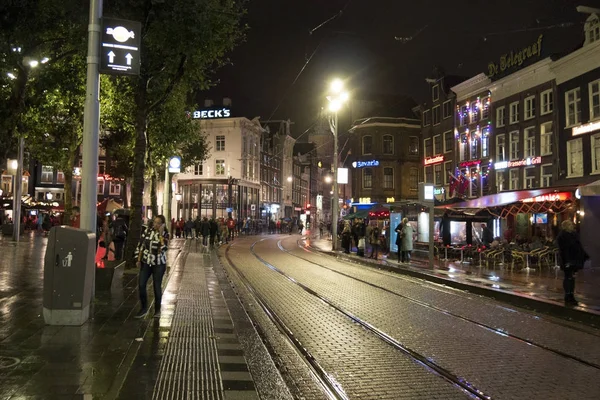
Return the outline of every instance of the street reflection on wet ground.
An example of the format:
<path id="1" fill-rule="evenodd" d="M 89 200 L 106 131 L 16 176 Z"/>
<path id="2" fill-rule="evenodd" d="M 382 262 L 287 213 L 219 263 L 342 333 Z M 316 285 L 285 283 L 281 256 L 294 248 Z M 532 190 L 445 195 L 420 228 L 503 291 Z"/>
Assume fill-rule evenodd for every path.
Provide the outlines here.
<path id="1" fill-rule="evenodd" d="M 131 363 L 139 346 L 138 338 L 142 338 L 152 320 L 136 320 L 132 318 L 138 310 L 137 271 L 124 271 L 118 268 L 110 291 L 97 292 L 92 307 L 92 316 L 89 321 L 80 327 L 66 326 L 46 326 L 42 314 L 44 256 L 48 238 L 27 232 L 20 243 L 15 243 L 6 237 L 0 238 L 0 399 L 19 398 L 97 398 L 117 393 L 125 378 L 127 362 Z M 168 254 L 170 266 L 180 252 L 183 241 L 174 241 Z"/>

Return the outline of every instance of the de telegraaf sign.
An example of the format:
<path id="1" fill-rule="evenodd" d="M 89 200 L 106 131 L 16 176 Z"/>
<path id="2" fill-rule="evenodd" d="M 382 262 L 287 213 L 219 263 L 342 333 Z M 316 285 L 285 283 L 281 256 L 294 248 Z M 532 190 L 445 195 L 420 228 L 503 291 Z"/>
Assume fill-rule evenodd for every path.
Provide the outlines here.
<path id="1" fill-rule="evenodd" d="M 192 119 L 212 119 L 227 118 L 231 117 L 231 109 L 225 107 L 220 109 L 198 110 L 191 112 Z"/>
<path id="2" fill-rule="evenodd" d="M 534 57 L 540 57 L 541 53 L 543 34 L 540 34 L 536 42 L 522 49 L 505 54 L 500 57 L 499 63 L 490 62 L 488 65 L 488 77 L 491 78 L 504 72 L 514 67 L 519 67 L 523 65 L 527 59 Z"/>

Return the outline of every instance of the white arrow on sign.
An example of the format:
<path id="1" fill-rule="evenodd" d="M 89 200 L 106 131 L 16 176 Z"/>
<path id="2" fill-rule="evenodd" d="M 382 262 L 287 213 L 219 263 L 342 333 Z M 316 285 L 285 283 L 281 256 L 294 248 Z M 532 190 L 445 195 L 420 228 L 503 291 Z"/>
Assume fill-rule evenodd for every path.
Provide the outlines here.
<path id="1" fill-rule="evenodd" d="M 114 61 L 115 53 L 112 51 L 111 50 L 108 54 L 110 64 L 111 63 L 115 62 Z"/>
<path id="2" fill-rule="evenodd" d="M 131 61 L 133 58 L 133 57 L 129 52 L 125 57 L 127 60 L 127 65 L 131 65 Z"/>

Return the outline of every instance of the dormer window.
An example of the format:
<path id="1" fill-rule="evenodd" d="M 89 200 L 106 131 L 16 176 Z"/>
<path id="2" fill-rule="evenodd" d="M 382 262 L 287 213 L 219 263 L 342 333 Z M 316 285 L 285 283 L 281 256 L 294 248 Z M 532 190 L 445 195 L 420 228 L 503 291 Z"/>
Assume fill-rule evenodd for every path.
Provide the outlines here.
<path id="1" fill-rule="evenodd" d="M 432 101 L 434 101 L 434 102 L 439 100 L 439 85 L 434 85 L 432 88 Z"/>
<path id="2" fill-rule="evenodd" d="M 586 20 L 585 27 L 585 35 L 586 39 L 585 41 L 585 45 L 588 45 L 597 41 L 600 41 L 600 19 L 597 14 L 593 14 Z"/>

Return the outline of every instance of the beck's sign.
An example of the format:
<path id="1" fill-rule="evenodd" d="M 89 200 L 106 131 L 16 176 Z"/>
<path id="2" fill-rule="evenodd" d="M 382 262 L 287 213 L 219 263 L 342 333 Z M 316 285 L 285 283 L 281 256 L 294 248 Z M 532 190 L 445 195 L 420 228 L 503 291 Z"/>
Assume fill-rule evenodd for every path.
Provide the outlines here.
<path id="1" fill-rule="evenodd" d="M 197 110 L 192 112 L 192 119 L 214 119 L 227 118 L 231 117 L 231 109 L 225 107 L 220 109 Z"/>

